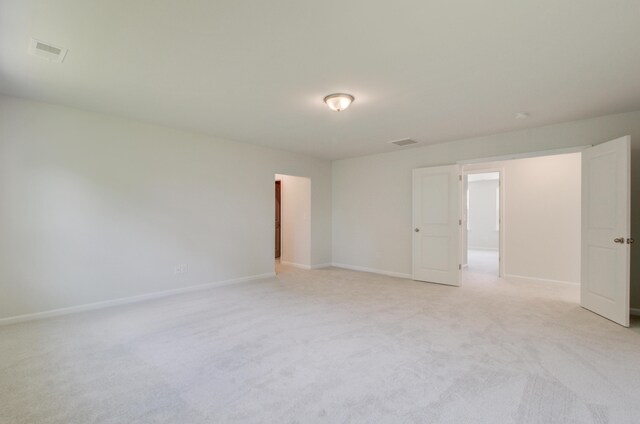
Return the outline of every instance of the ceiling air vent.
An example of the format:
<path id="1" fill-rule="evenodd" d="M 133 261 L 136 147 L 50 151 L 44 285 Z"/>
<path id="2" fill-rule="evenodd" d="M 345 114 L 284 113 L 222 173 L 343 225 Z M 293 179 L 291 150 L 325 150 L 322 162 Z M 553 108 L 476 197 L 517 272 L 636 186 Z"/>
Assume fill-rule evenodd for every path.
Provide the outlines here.
<path id="1" fill-rule="evenodd" d="M 393 144 L 399 146 L 405 146 L 415 144 L 417 144 L 417 142 L 413 140 L 406 138 L 408 139 L 402 139 L 389 142 L 391 144 Z"/>
<path id="2" fill-rule="evenodd" d="M 62 63 L 68 51 L 68 49 L 60 47 L 38 40 L 32 38 L 29 47 L 29 53 L 55 63 Z"/>

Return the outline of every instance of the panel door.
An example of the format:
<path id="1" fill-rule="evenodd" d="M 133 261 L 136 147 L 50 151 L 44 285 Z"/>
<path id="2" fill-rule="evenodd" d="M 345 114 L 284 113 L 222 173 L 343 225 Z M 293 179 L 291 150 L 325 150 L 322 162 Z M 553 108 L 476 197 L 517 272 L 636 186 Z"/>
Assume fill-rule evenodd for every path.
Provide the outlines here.
<path id="1" fill-rule="evenodd" d="M 460 285 L 460 257 L 461 252 L 460 223 L 460 189 L 459 182 L 460 170 L 458 165 L 413 169 L 413 280 L 458 286 Z"/>
<path id="2" fill-rule="evenodd" d="M 626 327 L 629 327 L 630 265 L 630 178 L 630 137 L 627 136 L 586 149 L 582 156 L 582 234 L 581 275 L 581 306 Z"/>

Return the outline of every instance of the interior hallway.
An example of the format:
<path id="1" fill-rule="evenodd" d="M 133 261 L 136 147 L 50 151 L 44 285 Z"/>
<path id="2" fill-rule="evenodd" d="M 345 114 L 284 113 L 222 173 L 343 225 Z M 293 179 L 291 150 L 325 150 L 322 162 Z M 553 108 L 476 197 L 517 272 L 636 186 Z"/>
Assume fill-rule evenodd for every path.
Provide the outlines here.
<path id="1" fill-rule="evenodd" d="M 640 412 L 640 335 L 578 307 L 576 287 L 513 283 L 468 272 L 466 284 L 457 288 L 334 268 L 306 271 L 280 265 L 278 277 L 138 303 L 0 328 L 0 422 L 5 423 L 250 423 L 364 423 L 540 423 L 633 423 Z"/>

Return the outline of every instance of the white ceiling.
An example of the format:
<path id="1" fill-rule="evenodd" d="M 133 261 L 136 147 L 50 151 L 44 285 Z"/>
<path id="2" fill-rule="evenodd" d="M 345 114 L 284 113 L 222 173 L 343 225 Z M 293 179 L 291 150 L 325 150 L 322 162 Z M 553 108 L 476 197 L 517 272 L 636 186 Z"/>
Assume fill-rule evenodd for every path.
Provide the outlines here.
<path id="1" fill-rule="evenodd" d="M 2 93 L 115 114 L 197 132 L 334 159 L 402 149 L 387 142 L 407 137 L 426 144 L 620 112 L 640 109 L 640 1 L 634 0 L 423 0 L 409 1 L 333 0 L 311 1 L 289 0 L 120 0 L 98 1 L 74 0 L 0 0 L 0 89 Z M 70 49 L 63 64 L 53 64 L 26 53 L 31 36 Z M 321 102 L 325 95 L 335 92 L 352 93 L 357 99 L 349 110 L 337 114 Z M 515 112 L 530 112 L 530 119 L 515 120 Z"/>

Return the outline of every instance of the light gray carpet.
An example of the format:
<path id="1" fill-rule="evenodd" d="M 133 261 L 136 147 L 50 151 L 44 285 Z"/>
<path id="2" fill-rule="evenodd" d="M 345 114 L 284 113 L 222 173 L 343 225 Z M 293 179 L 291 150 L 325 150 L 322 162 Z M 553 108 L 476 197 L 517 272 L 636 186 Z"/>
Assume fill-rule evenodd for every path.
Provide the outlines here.
<path id="1" fill-rule="evenodd" d="M 640 423 L 640 336 L 578 307 L 576 288 L 515 284 L 478 277 L 459 289 L 331 268 L 312 271 L 283 269 L 278 279 L 263 280 L 147 302 L 0 328 L 0 423 L 38 423 L 420 423 Z"/>
<path id="2" fill-rule="evenodd" d="M 496 277 L 499 273 L 499 252 L 496 250 L 479 250 L 469 249 L 467 257 L 467 265 L 466 269 L 468 272 L 490 274 Z"/>

